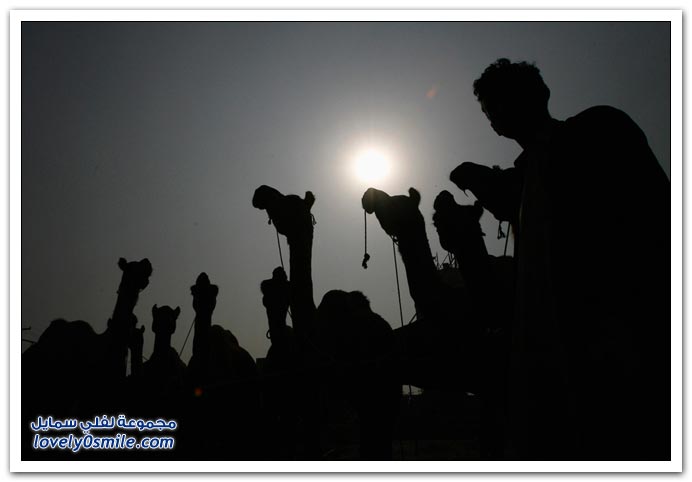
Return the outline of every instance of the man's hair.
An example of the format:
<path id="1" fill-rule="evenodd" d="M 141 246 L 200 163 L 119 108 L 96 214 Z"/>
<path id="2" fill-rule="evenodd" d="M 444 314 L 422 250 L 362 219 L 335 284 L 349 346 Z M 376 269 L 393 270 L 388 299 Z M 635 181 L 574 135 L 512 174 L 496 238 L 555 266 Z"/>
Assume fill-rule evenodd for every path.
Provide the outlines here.
<path id="1" fill-rule="evenodd" d="M 505 58 L 500 58 L 486 68 L 482 75 L 474 81 L 473 87 L 474 93 L 478 100 L 499 99 L 536 105 L 540 103 L 546 106 L 551 92 L 544 82 L 539 70 L 534 64 L 523 61 L 514 63 Z"/>

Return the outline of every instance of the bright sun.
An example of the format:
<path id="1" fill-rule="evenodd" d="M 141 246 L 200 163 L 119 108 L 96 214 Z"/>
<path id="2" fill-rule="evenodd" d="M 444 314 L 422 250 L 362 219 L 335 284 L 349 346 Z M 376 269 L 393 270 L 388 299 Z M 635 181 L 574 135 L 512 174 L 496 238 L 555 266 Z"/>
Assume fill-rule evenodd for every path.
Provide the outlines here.
<path id="1" fill-rule="evenodd" d="M 389 157 L 382 149 L 368 148 L 360 152 L 355 159 L 355 173 L 360 180 L 366 182 L 374 182 L 383 180 L 389 174 L 390 168 L 390 162 Z"/>

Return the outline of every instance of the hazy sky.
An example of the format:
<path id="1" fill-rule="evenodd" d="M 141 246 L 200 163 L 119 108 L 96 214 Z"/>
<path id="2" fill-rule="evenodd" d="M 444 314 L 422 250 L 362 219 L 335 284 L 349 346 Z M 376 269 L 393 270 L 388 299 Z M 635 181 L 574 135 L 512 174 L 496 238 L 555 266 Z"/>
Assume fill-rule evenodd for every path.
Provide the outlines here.
<path id="1" fill-rule="evenodd" d="M 397 327 L 399 322 L 391 242 L 372 215 L 368 218 L 369 269 L 363 271 L 363 213 L 359 201 L 368 184 L 354 175 L 354 158 L 363 147 L 376 146 L 390 154 L 392 175 L 373 186 L 398 195 L 414 185 L 420 192 L 432 251 L 444 256 L 432 224 L 432 201 L 445 188 L 464 204 L 473 202 L 448 181 L 449 172 L 463 160 L 509 167 L 520 151 L 513 142 L 495 135 L 472 94 L 472 84 L 486 66 L 499 57 L 536 62 L 551 90 L 550 111 L 561 120 L 593 105 L 608 104 L 624 110 L 641 126 L 662 166 L 670 176 L 670 27 L 668 23 L 548 23 L 461 23 L 169 23 L 23 22 L 22 27 L 22 326 L 33 327 L 22 335 L 35 340 L 53 318 L 85 319 L 100 333 L 113 309 L 120 275 L 116 260 L 149 258 L 155 270 L 135 312 L 146 328 L 144 356 L 152 352 L 151 305 L 182 307 L 173 345 L 179 350 L 194 316 L 189 288 L 203 270 L 220 289 L 214 321 L 231 330 L 254 357 L 265 356 L 267 322 L 258 285 L 280 263 L 275 232 L 266 215 L 250 206 L 254 188 L 266 183 L 285 193 L 316 193 L 313 271 L 316 303 L 330 289 L 361 290 L 370 298 L 373 309 Z M 501 254 L 505 242 L 496 240 L 497 222 L 487 213 L 482 220 L 490 253 Z M 413 316 L 403 266 L 399 261 L 405 319 Z M 191 354 L 191 339 L 181 356 L 186 362 Z M 288 262 L 288 249 L 282 237 L 284 261 Z"/>

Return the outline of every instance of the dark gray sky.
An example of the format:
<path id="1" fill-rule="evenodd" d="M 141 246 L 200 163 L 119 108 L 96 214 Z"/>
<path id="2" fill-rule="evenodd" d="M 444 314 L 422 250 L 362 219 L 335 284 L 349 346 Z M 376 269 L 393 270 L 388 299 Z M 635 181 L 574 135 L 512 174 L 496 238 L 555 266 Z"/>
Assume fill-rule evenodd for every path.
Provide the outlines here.
<path id="1" fill-rule="evenodd" d="M 472 82 L 497 57 L 536 62 L 551 90 L 550 112 L 561 120 L 598 103 L 622 108 L 641 126 L 665 171 L 670 174 L 670 28 L 668 23 L 557 22 L 397 23 L 167 23 L 23 22 L 22 35 L 22 325 L 34 328 L 23 336 L 36 339 L 53 318 L 85 319 L 100 333 L 113 309 L 119 279 L 118 258 L 150 259 L 155 270 L 135 312 L 146 327 L 145 357 L 152 349 L 151 305 L 181 306 L 182 311 L 173 343 L 179 350 L 193 317 L 189 287 L 203 270 L 220 289 L 214 321 L 231 330 L 254 357 L 264 356 L 268 344 L 259 284 L 279 263 L 275 232 L 264 213 L 251 207 L 253 190 L 266 183 L 288 194 L 312 190 L 317 197 L 313 268 L 316 303 L 330 289 L 361 290 L 370 298 L 373 309 L 397 327 L 399 322 L 391 242 L 372 216 L 368 221 L 370 268 L 363 271 L 363 215 L 359 199 L 369 185 L 353 175 L 352 162 L 363 145 L 381 146 L 392 154 L 392 176 L 374 186 L 398 195 L 413 186 L 420 190 L 432 249 L 444 256 L 431 221 L 433 199 L 440 190 L 449 189 L 460 202 L 471 202 L 447 180 L 450 171 L 463 160 L 509 167 L 520 151 L 512 141 L 495 136 L 472 94 Z M 496 240 L 497 222 L 487 213 L 482 220 L 490 253 L 501 254 L 505 242 Z M 414 313 L 400 262 L 405 319 Z M 187 362 L 191 349 L 190 340 L 181 357 Z M 285 262 L 288 249 L 282 238 Z"/>

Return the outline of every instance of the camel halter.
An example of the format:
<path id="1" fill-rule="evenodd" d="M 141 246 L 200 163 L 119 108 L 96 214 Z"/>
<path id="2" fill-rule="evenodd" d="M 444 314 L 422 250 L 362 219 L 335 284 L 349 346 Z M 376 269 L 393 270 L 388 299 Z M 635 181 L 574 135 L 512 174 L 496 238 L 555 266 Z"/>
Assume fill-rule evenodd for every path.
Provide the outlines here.
<path id="1" fill-rule="evenodd" d="M 186 337 L 182 346 L 179 352 L 179 355 L 182 356 L 182 354 L 187 342 L 193 327 L 195 324 L 196 318 L 193 318 L 193 322 L 192 322 L 188 331 Z"/>
<path id="2" fill-rule="evenodd" d="M 274 225 L 276 233 L 277 243 L 281 267 L 285 270 L 284 262 L 283 259 L 279 233 L 278 230 L 275 225 Z M 312 226 L 316 226 L 316 219 L 314 215 L 315 214 L 310 213 L 311 218 Z M 268 224 L 273 225 L 271 217 L 268 217 Z"/>
<path id="3" fill-rule="evenodd" d="M 275 227 L 277 242 L 278 249 L 280 260 L 281 266 L 284 270 L 285 272 L 285 268 L 282 255 L 282 251 L 279 234 L 278 229 Z M 271 218 L 269 222 L 271 225 Z"/>

